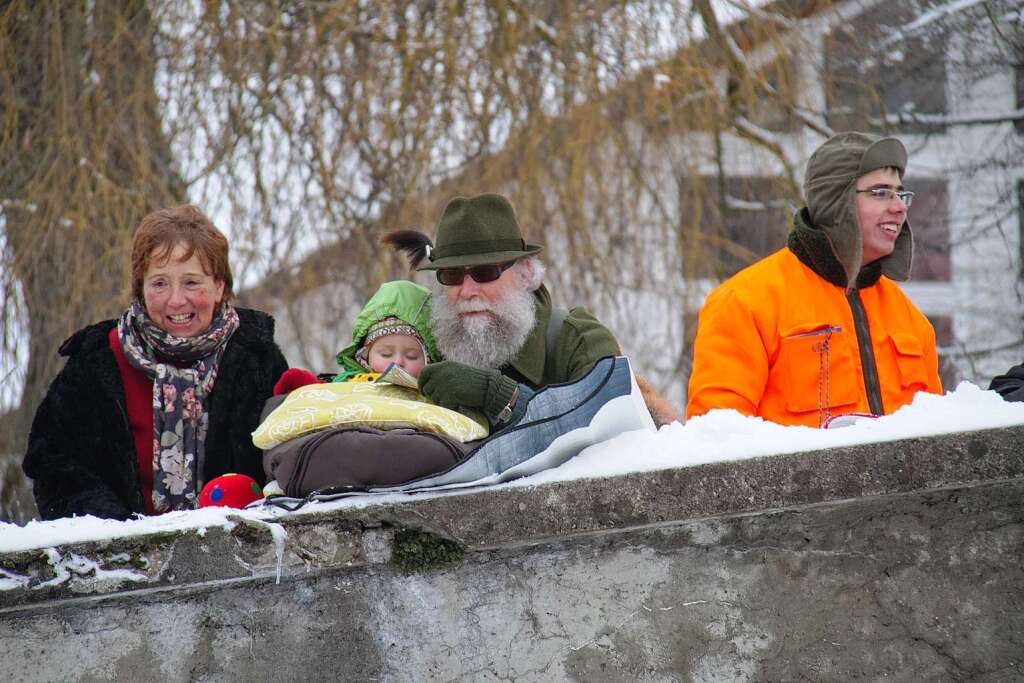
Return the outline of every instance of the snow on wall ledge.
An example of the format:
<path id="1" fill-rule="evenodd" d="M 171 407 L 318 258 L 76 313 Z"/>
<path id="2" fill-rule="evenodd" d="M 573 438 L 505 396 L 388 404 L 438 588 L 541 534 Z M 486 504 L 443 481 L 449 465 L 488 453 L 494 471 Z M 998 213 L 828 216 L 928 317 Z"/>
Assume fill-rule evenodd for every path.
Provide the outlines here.
<path id="1" fill-rule="evenodd" d="M 855 443 L 799 452 L 583 478 L 550 473 L 541 481 L 450 494 L 378 497 L 315 505 L 292 514 L 205 510 L 128 523 L 77 520 L 37 525 L 19 533 L 0 533 L 0 680 L 266 680 L 279 675 L 312 680 L 522 679 L 527 680 L 671 679 L 710 680 L 890 678 L 896 680 L 1014 677 L 1024 673 L 1024 452 L 1024 425 L 1018 425 L 870 443 L 842 434 Z M 618 458 L 666 457 L 644 451 L 615 450 Z M 708 429 L 697 422 L 661 431 L 677 442 L 676 430 Z M 431 532 L 409 538 L 405 528 Z"/>

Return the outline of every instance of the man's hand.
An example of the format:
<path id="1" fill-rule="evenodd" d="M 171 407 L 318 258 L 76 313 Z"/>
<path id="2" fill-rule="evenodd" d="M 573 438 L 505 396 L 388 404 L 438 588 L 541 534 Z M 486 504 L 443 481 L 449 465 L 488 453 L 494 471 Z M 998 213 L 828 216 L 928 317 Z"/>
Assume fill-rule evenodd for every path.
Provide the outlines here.
<path id="1" fill-rule="evenodd" d="M 436 404 L 453 410 L 466 409 L 473 409 L 482 411 L 492 423 L 497 423 L 501 414 L 509 405 L 516 393 L 517 382 L 503 375 L 497 370 L 481 369 L 453 361 L 442 361 L 428 365 L 421 370 L 418 380 L 419 391 Z"/>

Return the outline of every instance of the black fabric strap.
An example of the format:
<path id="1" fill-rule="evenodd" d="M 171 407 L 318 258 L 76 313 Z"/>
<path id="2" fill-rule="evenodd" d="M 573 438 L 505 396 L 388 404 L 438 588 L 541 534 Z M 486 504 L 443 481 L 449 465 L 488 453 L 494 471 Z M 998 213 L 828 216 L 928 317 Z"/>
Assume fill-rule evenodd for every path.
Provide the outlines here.
<path id="1" fill-rule="evenodd" d="M 459 242 L 432 250 L 430 260 L 434 261 L 444 258 L 479 254 L 483 253 L 516 252 L 526 252 L 524 240 L 508 239 L 506 240 L 480 240 Z"/>
<path id="2" fill-rule="evenodd" d="M 557 307 L 553 307 L 546 331 L 545 342 L 545 367 L 544 374 L 545 378 L 553 377 L 554 367 L 555 350 L 558 338 L 564 325 L 565 320 L 569 313 L 568 309 Z"/>

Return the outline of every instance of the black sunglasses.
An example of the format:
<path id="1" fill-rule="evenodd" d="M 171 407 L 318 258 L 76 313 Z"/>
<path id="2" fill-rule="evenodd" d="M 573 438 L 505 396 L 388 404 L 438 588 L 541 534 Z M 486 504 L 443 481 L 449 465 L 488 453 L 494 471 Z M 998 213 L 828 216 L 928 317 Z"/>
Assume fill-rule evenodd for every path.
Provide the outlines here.
<path id="1" fill-rule="evenodd" d="M 453 268 L 440 268 L 435 271 L 438 282 L 446 286 L 458 286 L 462 284 L 467 274 L 477 283 L 488 283 L 499 279 L 503 272 L 515 264 L 515 260 L 505 263 Z"/>

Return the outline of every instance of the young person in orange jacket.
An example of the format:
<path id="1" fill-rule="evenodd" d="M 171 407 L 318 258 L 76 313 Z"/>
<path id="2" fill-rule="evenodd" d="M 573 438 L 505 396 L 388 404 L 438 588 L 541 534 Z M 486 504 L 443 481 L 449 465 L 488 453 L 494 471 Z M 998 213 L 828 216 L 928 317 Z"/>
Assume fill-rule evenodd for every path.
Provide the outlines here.
<path id="1" fill-rule="evenodd" d="M 787 246 L 736 274 L 710 293 L 699 315 L 693 365 L 688 388 L 687 418 L 718 408 L 729 408 L 785 425 L 821 426 L 839 414 L 884 415 L 910 402 L 918 391 L 941 393 L 934 328 L 893 281 L 908 279 L 913 249 L 912 233 L 906 216 L 914 194 L 902 188 L 908 154 L 900 140 L 852 132 L 836 134 L 817 149 L 808 162 L 804 188 L 807 205 L 796 213 Z"/>

